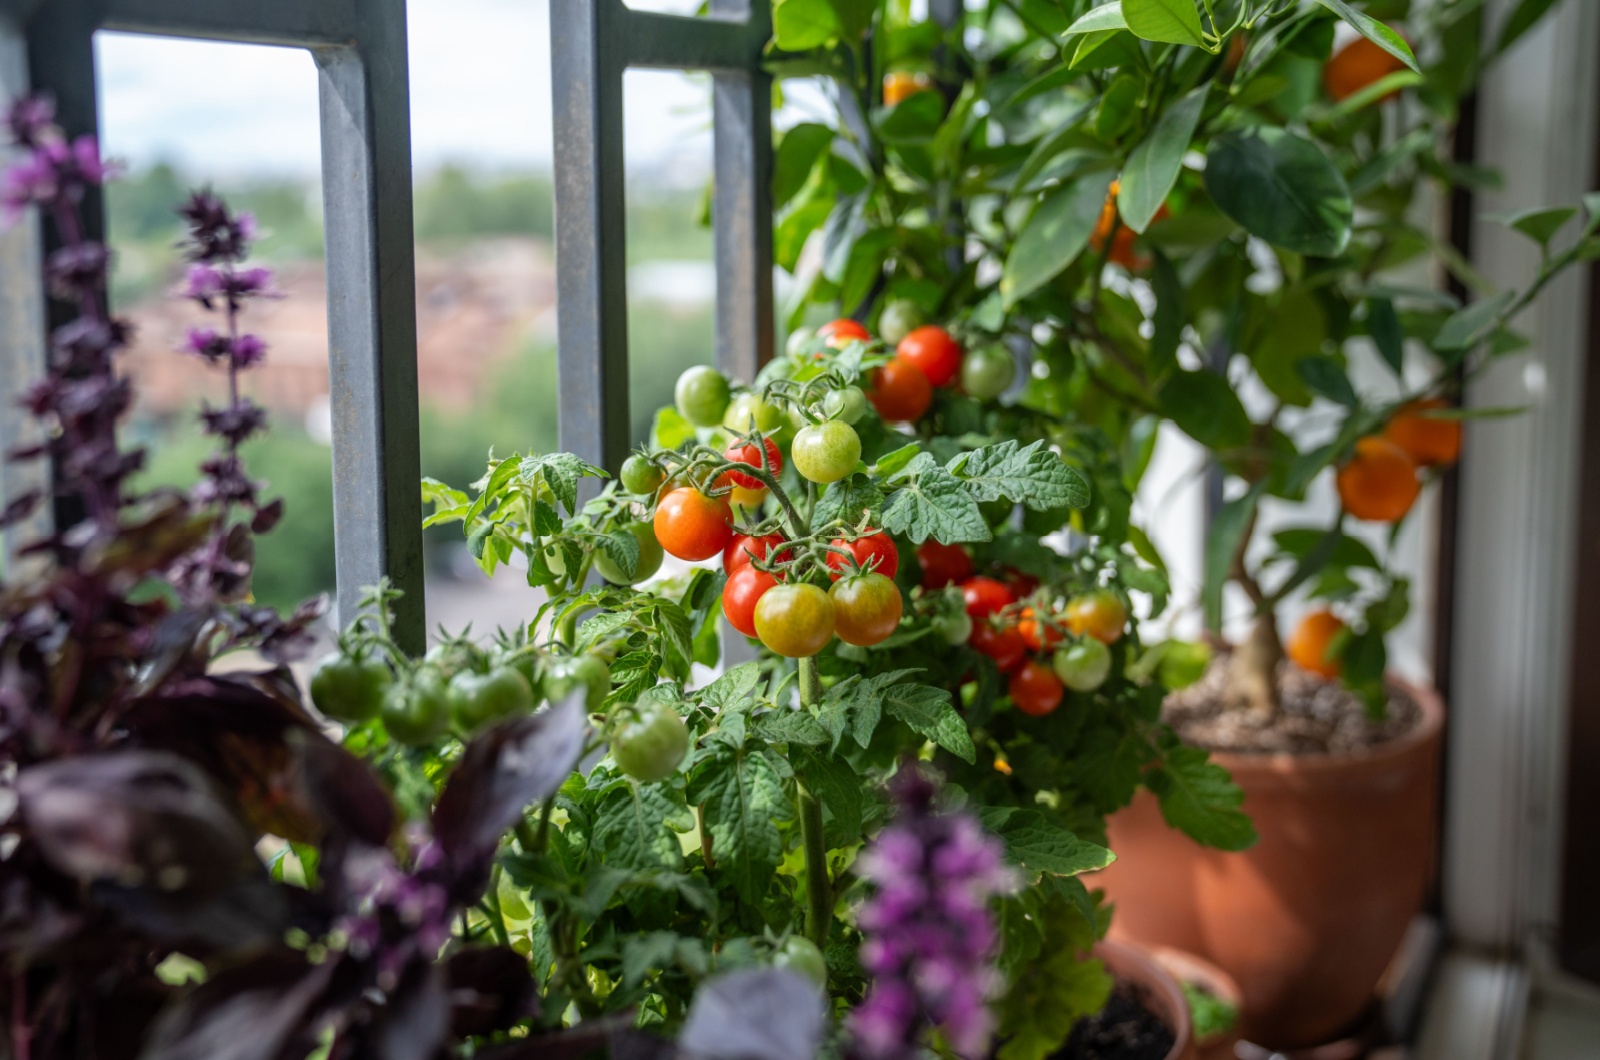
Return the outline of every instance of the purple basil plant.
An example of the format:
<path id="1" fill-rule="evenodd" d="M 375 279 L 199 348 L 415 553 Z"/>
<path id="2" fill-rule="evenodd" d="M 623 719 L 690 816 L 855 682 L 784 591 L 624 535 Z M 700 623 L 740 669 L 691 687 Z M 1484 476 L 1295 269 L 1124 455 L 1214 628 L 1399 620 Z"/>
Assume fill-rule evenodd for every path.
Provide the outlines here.
<path id="1" fill-rule="evenodd" d="M 909 764 L 891 783 L 897 815 L 862 854 L 856 868 L 876 889 L 858 913 L 858 924 L 864 936 L 860 961 L 873 982 L 850 1020 L 852 1054 L 864 1060 L 911 1060 L 921 1054 L 924 1035 L 938 1029 L 951 1052 L 968 1059 L 987 1056 L 993 1024 L 988 1004 L 1001 983 L 993 964 L 997 938 L 990 910 L 991 899 L 1014 888 L 1018 880 L 1004 861 L 1002 845 L 966 813 L 940 813 L 936 807 L 937 786 L 917 767 Z"/>

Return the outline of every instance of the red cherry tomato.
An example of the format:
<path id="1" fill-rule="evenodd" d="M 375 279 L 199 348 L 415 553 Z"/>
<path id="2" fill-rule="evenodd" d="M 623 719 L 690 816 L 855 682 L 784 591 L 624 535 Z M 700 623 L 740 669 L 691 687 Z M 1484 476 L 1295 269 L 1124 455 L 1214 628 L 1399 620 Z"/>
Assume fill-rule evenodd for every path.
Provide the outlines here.
<path id="1" fill-rule="evenodd" d="M 1005 584 L 1011 589 L 1018 599 L 1031 595 L 1038 588 L 1040 583 L 1038 578 L 1012 567 L 1006 567 L 1001 576 Z"/>
<path id="2" fill-rule="evenodd" d="M 1015 602 L 1016 597 L 1006 585 L 992 578 L 980 576 L 968 579 L 960 584 L 968 615 L 976 620 L 985 618 L 1000 611 L 1007 606 Z"/>
<path id="3" fill-rule="evenodd" d="M 852 319 L 842 318 L 820 326 L 816 334 L 827 346 L 840 350 L 851 341 L 870 342 L 870 334 L 863 325 Z"/>
<path id="4" fill-rule="evenodd" d="M 932 403 L 933 388 L 923 371 L 910 362 L 897 358 L 873 373 L 867 397 L 885 421 L 912 422 L 920 419 Z"/>
<path id="5" fill-rule="evenodd" d="M 762 465 L 761 449 L 752 444 L 737 444 L 724 451 L 725 459 L 750 465 L 759 469 Z M 729 471 L 718 477 L 718 486 L 732 486 L 750 490 L 766 489 L 765 483 L 753 476 L 738 471 Z M 769 437 L 764 442 L 770 472 L 775 476 L 782 470 L 783 462 L 777 443 Z"/>
<path id="6" fill-rule="evenodd" d="M 746 564 L 731 575 L 725 585 L 722 596 L 723 611 L 730 624 L 746 636 L 753 637 L 757 635 L 754 619 L 755 608 L 762 595 L 779 583 L 772 575 Z"/>
<path id="7" fill-rule="evenodd" d="M 680 487 L 667 494 L 658 504 L 653 523 L 657 539 L 667 552 L 680 559 L 695 561 L 707 559 L 721 552 L 733 535 L 731 509 L 726 499 L 710 497 L 691 487 Z"/>
<path id="8" fill-rule="evenodd" d="M 735 535 L 723 551 L 723 568 L 730 576 L 740 568 L 750 565 L 752 558 L 766 560 L 777 546 L 784 544 L 786 540 L 781 534 L 774 533 L 757 537 L 745 535 Z M 792 550 L 785 549 L 772 558 L 776 563 L 793 559 Z"/>
<path id="9" fill-rule="evenodd" d="M 1009 671 L 1021 663 L 1026 651 L 1026 644 L 1013 625 L 997 626 L 987 621 L 975 623 L 969 642 L 970 647 L 994 660 L 1001 672 Z"/>
<path id="10" fill-rule="evenodd" d="M 896 357 L 916 366 L 934 387 L 946 386 L 954 382 L 960 373 L 963 354 L 961 346 L 941 327 L 930 325 L 917 328 L 903 338 L 897 348 Z"/>
<path id="11" fill-rule="evenodd" d="M 1064 686 L 1051 667 L 1030 659 L 1011 675 L 1008 684 L 1008 690 L 1018 710 L 1033 716 L 1042 716 L 1050 714 L 1058 708 L 1064 695 Z"/>
<path id="12" fill-rule="evenodd" d="M 1051 650 L 1064 639 L 1059 630 L 1038 617 L 1033 608 L 1029 607 L 1022 610 L 1018 627 L 1019 634 L 1030 649 L 1037 652 Z"/>
<path id="13" fill-rule="evenodd" d="M 831 543 L 834 547 L 847 549 L 854 557 L 857 565 L 864 571 L 868 568 L 871 561 L 877 561 L 872 571 L 892 580 L 898 571 L 899 563 L 898 551 L 891 537 L 879 529 L 850 543 L 840 539 L 834 539 Z M 842 554 L 830 552 L 825 562 L 830 569 L 830 578 L 836 581 L 843 575 L 852 571 L 850 561 Z"/>
<path id="14" fill-rule="evenodd" d="M 971 576 L 973 568 L 971 557 L 960 545 L 947 545 L 930 539 L 917 547 L 916 554 L 922 573 L 922 585 L 924 589 L 932 591 L 963 581 Z"/>
<path id="15" fill-rule="evenodd" d="M 878 572 L 859 575 L 852 575 L 836 582 L 828 592 L 834 606 L 835 631 L 842 640 L 852 645 L 869 646 L 880 643 L 897 630 L 902 614 L 903 602 L 899 588 L 888 578 Z"/>

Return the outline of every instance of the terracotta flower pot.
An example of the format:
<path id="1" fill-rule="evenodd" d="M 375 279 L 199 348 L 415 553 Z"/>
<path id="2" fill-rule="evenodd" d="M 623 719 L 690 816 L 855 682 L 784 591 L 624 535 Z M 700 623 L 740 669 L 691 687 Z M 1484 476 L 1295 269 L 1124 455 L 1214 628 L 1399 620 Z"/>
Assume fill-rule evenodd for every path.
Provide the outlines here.
<path id="1" fill-rule="evenodd" d="M 1151 958 L 1181 985 L 1186 983 L 1198 988 L 1238 1012 L 1242 1006 L 1242 992 L 1233 977 L 1216 965 L 1190 952 L 1168 947 L 1155 947 L 1149 951 Z M 1236 1022 L 1230 1030 L 1202 1038 L 1199 1026 L 1192 1026 L 1198 1060 L 1235 1060 L 1235 1046 L 1240 1039 Z"/>
<path id="2" fill-rule="evenodd" d="M 1191 1019 L 1187 1002 L 1176 980 L 1145 950 L 1129 943 L 1106 938 L 1096 945 L 1094 953 L 1117 979 L 1133 984 L 1146 1008 L 1163 1022 L 1174 1034 L 1174 1043 L 1165 1060 L 1199 1060 L 1193 1041 Z"/>
<path id="3" fill-rule="evenodd" d="M 1443 707 L 1435 692 L 1405 685 L 1422 710 L 1422 722 L 1408 734 L 1361 755 L 1214 755 L 1245 792 L 1244 810 L 1252 817 L 1261 839 L 1251 850 L 1233 854 L 1204 849 L 1164 823 L 1155 798 L 1144 792 L 1110 821 L 1108 838 L 1119 860 L 1092 880 L 1116 903 L 1113 933 L 1141 943 L 1186 949 L 1215 963 L 1236 978 L 1244 994 L 1240 1031 L 1250 1040 L 1278 1049 L 1322 1043 L 1360 1017 L 1413 916 L 1421 909 L 1431 879 L 1437 835 L 1436 810 Z"/>

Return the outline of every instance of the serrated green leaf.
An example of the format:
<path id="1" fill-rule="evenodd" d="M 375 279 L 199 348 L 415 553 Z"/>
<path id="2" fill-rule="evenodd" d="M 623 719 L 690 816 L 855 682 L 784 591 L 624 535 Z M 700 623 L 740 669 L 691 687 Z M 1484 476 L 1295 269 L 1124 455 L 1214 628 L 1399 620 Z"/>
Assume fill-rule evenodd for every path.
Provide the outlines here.
<path id="1" fill-rule="evenodd" d="M 741 900 L 754 906 L 760 904 L 782 855 L 782 844 L 776 821 L 792 816 L 778 772 L 764 751 L 742 752 L 721 748 L 715 755 L 701 761 L 695 768 L 688 786 L 688 803 L 701 808 L 710 835 L 718 873 L 730 880 Z"/>
<path id="2" fill-rule="evenodd" d="M 965 722 L 952 704 L 950 691 L 921 684 L 902 684 L 889 687 L 883 692 L 883 705 L 888 714 L 904 722 L 914 731 L 969 763 L 975 762 L 975 749 Z"/>
<path id="3" fill-rule="evenodd" d="M 610 477 L 607 472 L 568 452 L 526 456 L 516 465 L 516 475 L 522 482 L 530 482 L 537 476 L 541 476 L 555 497 L 569 513 L 575 512 L 577 505 L 577 487 L 580 480 L 587 477 L 604 478 Z"/>
<path id="4" fill-rule="evenodd" d="M 632 620 L 632 615 L 624 612 L 603 612 L 585 619 L 578 627 L 575 647 L 581 652 L 597 642 L 629 624 Z"/>
<path id="5" fill-rule="evenodd" d="M 640 552 L 638 541 L 632 534 L 622 530 L 617 530 L 603 536 L 598 540 L 598 548 L 630 579 L 636 571 Z"/>
<path id="6" fill-rule="evenodd" d="M 987 806 L 978 809 L 978 816 L 985 829 L 1003 839 L 1010 858 L 1028 872 L 1030 882 L 1036 882 L 1042 874 L 1070 876 L 1102 869 L 1115 860 L 1115 855 L 1105 848 L 1081 839 L 1058 821 L 1036 809 L 1002 806 Z"/>
<path id="7" fill-rule="evenodd" d="M 797 756 L 799 768 L 806 787 L 821 800 L 824 806 L 833 816 L 833 829 L 828 838 L 830 847 L 846 846 L 860 838 L 862 830 L 864 791 L 862 779 L 842 758 L 828 754 L 805 751 Z"/>
<path id="8" fill-rule="evenodd" d="M 711 707 L 726 709 L 748 709 L 752 704 L 754 691 L 761 680 L 761 669 L 758 663 L 748 662 L 728 670 L 699 693 L 702 702 Z"/>
<path id="9" fill-rule="evenodd" d="M 1167 751 L 1160 766 L 1147 774 L 1146 783 L 1159 798 L 1163 817 L 1168 823 L 1198 842 L 1218 849 L 1234 851 L 1248 849 L 1259 838 L 1249 818 L 1240 808 L 1245 797 L 1224 768 L 1210 762 L 1205 750 L 1178 745 Z"/>
<path id="10" fill-rule="evenodd" d="M 642 785 L 625 782 L 617 784 L 605 793 L 596 809 L 590 829 L 590 840 L 594 851 L 608 867 L 636 870 L 674 869 L 681 865 L 683 856 L 676 831 L 669 822 L 693 824 L 682 791 L 668 783 Z"/>
<path id="11" fill-rule="evenodd" d="M 815 718 L 805 711 L 793 710 L 781 710 L 762 714 L 753 719 L 750 727 L 755 736 L 769 743 L 798 744 L 808 746 L 818 746 L 830 743 L 830 735 Z"/>
<path id="12" fill-rule="evenodd" d="M 1067 465 L 1040 440 L 1020 447 L 1016 440 L 1009 440 L 978 449 L 952 459 L 946 470 L 961 481 L 979 503 L 1007 500 L 1041 511 L 1066 507 L 1081 508 L 1090 502 L 1089 484 L 1077 470 Z"/>
<path id="13" fill-rule="evenodd" d="M 616 660 L 609 669 L 614 688 L 605 701 L 607 705 L 618 703 L 630 703 L 656 684 L 662 663 L 661 657 L 650 651 L 632 651 Z"/>
<path id="14" fill-rule="evenodd" d="M 1345 0 L 1317 0 L 1320 4 L 1335 13 L 1370 41 L 1400 60 L 1410 69 L 1418 73 L 1422 72 L 1410 47 L 1401 35 L 1381 22 L 1355 9 Z"/>
<path id="15" fill-rule="evenodd" d="M 1118 197 L 1118 208 L 1122 221 L 1136 233 L 1144 232 L 1170 193 L 1182 169 L 1182 159 L 1190 144 L 1205 106 L 1210 86 L 1205 84 L 1186 95 L 1164 113 L 1150 132 L 1131 153 L 1121 175 Z"/>
<path id="16" fill-rule="evenodd" d="M 864 513 L 880 511 L 884 502 L 884 494 L 872 480 L 861 474 L 853 474 L 847 478 L 828 486 L 819 497 L 813 515 L 813 527 L 821 527 L 837 519 L 853 526 L 860 521 Z"/>
<path id="17" fill-rule="evenodd" d="M 882 527 L 894 534 L 906 534 L 918 545 L 931 537 L 944 544 L 985 541 L 991 538 L 990 529 L 966 484 L 952 476 L 927 453 L 920 454 L 902 471 L 882 509 Z"/>
<path id="18" fill-rule="evenodd" d="M 923 449 L 919 444 L 914 442 L 902 446 L 878 458 L 874 465 L 873 469 L 880 478 L 889 479 L 907 467 Z"/>
<path id="19" fill-rule="evenodd" d="M 1041 201 L 1014 244 L 1004 266 L 1000 286 L 1005 308 L 1009 309 L 1060 274 L 1082 252 L 1094 230 L 1104 204 L 1109 180 L 1101 174 L 1090 174 L 1051 192 Z"/>
<path id="20" fill-rule="evenodd" d="M 654 931 L 627 939 L 623 944 L 622 960 L 623 982 L 630 987 L 636 987 L 653 971 L 662 970 L 674 962 L 681 936 L 671 931 Z"/>
<path id="21" fill-rule="evenodd" d="M 689 680 L 694 654 L 692 625 L 689 617 L 677 603 L 669 600 L 660 600 L 654 607 L 655 620 L 660 636 L 667 672 L 681 680 Z"/>

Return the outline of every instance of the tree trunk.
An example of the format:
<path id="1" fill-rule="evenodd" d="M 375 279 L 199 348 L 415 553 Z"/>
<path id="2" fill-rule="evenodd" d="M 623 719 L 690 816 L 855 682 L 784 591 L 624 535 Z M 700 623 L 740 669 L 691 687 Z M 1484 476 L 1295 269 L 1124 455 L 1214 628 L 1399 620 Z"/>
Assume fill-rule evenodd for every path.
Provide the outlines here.
<path id="1" fill-rule="evenodd" d="M 1246 640 L 1235 648 L 1230 659 L 1225 692 L 1226 705 L 1231 709 L 1247 710 L 1261 724 L 1269 723 L 1277 714 L 1280 704 L 1277 673 L 1284 651 L 1278 632 L 1274 613 L 1267 611 L 1256 617 Z"/>

